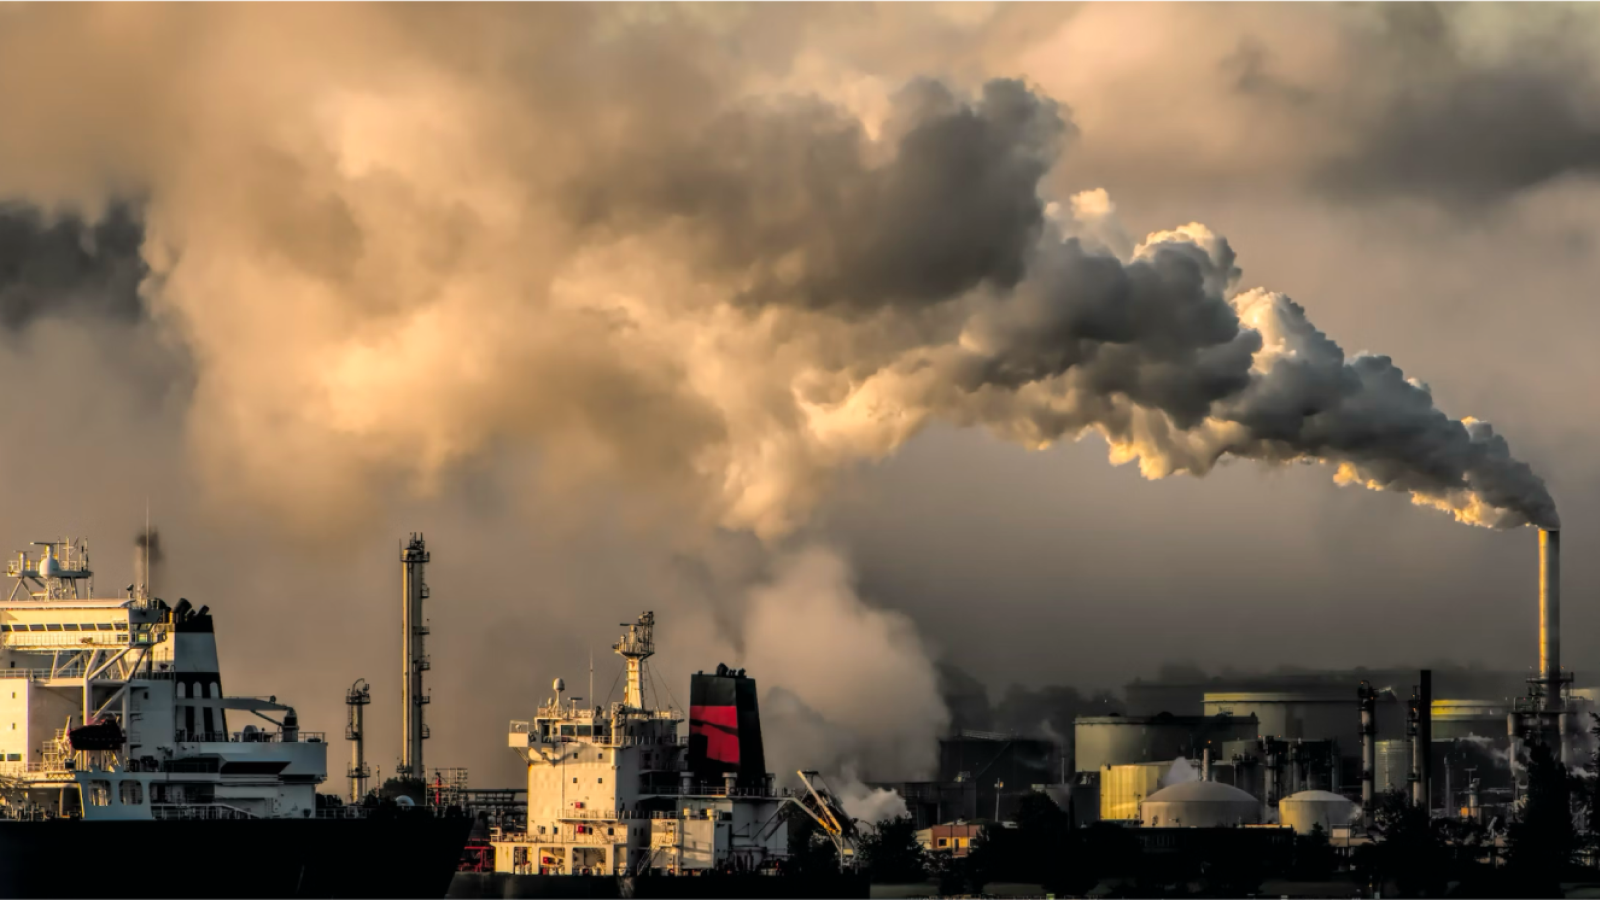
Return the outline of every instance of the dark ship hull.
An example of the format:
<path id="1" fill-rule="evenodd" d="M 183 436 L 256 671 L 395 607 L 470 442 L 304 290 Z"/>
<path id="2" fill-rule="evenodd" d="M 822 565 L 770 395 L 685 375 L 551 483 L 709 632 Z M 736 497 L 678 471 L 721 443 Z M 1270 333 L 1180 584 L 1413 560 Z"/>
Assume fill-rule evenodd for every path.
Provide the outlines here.
<path id="1" fill-rule="evenodd" d="M 443 898 L 448 891 L 472 823 L 464 816 L 435 817 L 422 814 L 379 816 L 360 819 L 283 819 L 128 821 L 0 821 L 0 896 L 31 898 L 166 897 L 315 898 Z"/>

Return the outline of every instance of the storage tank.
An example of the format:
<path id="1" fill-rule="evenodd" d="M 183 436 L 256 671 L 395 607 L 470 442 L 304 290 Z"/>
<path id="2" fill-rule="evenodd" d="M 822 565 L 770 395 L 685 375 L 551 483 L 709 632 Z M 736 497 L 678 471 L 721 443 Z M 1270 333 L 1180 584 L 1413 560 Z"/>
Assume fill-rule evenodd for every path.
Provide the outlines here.
<path id="1" fill-rule="evenodd" d="M 1245 791 L 1216 782 L 1192 781 L 1169 786 L 1153 793 L 1140 805 L 1140 823 L 1147 827 L 1227 827 L 1262 824 L 1262 807 L 1255 797 Z"/>
<path id="2" fill-rule="evenodd" d="M 1074 770 L 1078 772 L 1095 772 L 1109 766 L 1172 760 L 1180 756 L 1198 760 L 1206 748 L 1212 748 L 1214 758 L 1218 758 L 1223 742 L 1255 738 L 1259 725 L 1255 718 L 1247 715 L 1197 716 L 1179 716 L 1163 713 L 1155 716 L 1109 716 L 1079 717 L 1074 720 Z"/>
<path id="3" fill-rule="evenodd" d="M 1280 823 L 1293 828 L 1297 834 L 1309 834 L 1315 826 L 1320 825 L 1325 834 L 1331 834 L 1333 827 L 1349 825 L 1361 815 L 1359 805 L 1338 794 L 1319 790 L 1309 790 L 1290 795 L 1279 802 Z"/>
<path id="4" fill-rule="evenodd" d="M 1459 739 L 1484 738 L 1491 739 L 1502 747 L 1509 742 L 1506 724 L 1507 715 L 1513 711 L 1513 704 L 1503 700 L 1437 699 L 1432 702 L 1432 739 L 1437 742 Z"/>
<path id="5" fill-rule="evenodd" d="M 1255 716 L 1259 723 L 1258 736 L 1295 740 L 1338 740 L 1341 754 L 1358 758 L 1360 750 L 1360 711 L 1355 691 L 1349 685 L 1341 684 L 1292 691 L 1270 692 L 1207 692 L 1204 696 L 1204 709 L 1207 715 L 1231 714 L 1237 717 Z M 1404 729 L 1404 709 L 1393 693 L 1380 690 L 1375 702 L 1378 734 L 1396 734 Z"/>
<path id="6" fill-rule="evenodd" d="M 1411 751 L 1408 740 L 1381 740 L 1376 742 L 1376 758 L 1375 787 L 1378 792 L 1397 791 L 1405 791 L 1409 789 L 1409 779 L 1411 764 Z"/>
<path id="7" fill-rule="evenodd" d="M 1100 819 L 1104 821 L 1133 821 L 1139 819 L 1139 804 L 1160 789 L 1160 781 L 1171 770 L 1174 760 L 1159 762 L 1141 763 L 1104 767 L 1100 770 L 1099 791 Z"/>

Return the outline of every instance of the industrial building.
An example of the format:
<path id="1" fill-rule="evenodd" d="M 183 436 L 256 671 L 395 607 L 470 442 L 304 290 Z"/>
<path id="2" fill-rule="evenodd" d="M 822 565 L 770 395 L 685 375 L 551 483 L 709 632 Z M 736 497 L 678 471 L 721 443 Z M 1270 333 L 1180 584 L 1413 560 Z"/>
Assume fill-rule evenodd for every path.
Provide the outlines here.
<path id="1" fill-rule="evenodd" d="M 936 780 L 916 782 L 879 782 L 871 786 L 896 791 L 904 800 L 918 830 L 958 821 L 1004 820 L 1013 815 L 1021 797 L 1036 790 L 1065 784 L 1068 765 L 1059 743 L 1048 739 L 1007 733 L 963 730 L 939 740 L 940 765 Z"/>

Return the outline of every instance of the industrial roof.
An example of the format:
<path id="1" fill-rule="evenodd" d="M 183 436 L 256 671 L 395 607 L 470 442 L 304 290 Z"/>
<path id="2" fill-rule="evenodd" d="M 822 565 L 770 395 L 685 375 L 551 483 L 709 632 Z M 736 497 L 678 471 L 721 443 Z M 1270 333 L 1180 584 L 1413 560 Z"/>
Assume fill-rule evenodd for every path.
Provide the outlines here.
<path id="1" fill-rule="evenodd" d="M 1341 795 L 1323 790 L 1307 790 L 1290 795 L 1279 802 L 1338 802 L 1345 803 L 1355 806 L 1354 802 Z"/>
<path id="2" fill-rule="evenodd" d="M 1249 793 L 1237 788 L 1217 782 L 1197 780 L 1175 784 L 1157 791 L 1145 798 L 1145 803 L 1156 802 L 1239 802 L 1258 803 L 1257 799 Z"/>

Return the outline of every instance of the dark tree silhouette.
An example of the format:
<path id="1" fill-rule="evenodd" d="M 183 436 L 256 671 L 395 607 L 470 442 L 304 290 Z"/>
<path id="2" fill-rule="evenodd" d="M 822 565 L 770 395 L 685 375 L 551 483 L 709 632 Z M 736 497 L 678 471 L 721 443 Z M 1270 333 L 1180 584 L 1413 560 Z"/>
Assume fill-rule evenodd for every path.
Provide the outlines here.
<path id="1" fill-rule="evenodd" d="M 880 820 L 876 828 L 863 836 L 859 845 L 859 861 L 874 883 L 902 883 L 923 881 L 928 875 L 927 860 L 923 848 L 917 839 L 914 821 L 908 816 Z"/>

